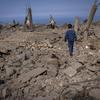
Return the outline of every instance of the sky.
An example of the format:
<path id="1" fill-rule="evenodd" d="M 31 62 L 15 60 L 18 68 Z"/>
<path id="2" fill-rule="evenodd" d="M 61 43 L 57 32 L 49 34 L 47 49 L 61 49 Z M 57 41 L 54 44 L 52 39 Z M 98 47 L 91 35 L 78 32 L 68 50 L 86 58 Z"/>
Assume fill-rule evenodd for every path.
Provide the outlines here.
<path id="1" fill-rule="evenodd" d="M 49 17 L 47 16 L 52 15 L 56 17 L 73 17 L 77 16 L 82 17 L 87 17 L 89 13 L 91 7 L 94 1 L 95 0 L 0 0 L 0 18 L 9 18 L 20 17 L 24 17 L 26 14 L 26 10 L 27 6 L 31 6 L 33 15 L 33 17 Z M 98 7 L 98 9 L 96 13 L 95 18 L 97 17 L 100 18 L 100 7 Z"/>

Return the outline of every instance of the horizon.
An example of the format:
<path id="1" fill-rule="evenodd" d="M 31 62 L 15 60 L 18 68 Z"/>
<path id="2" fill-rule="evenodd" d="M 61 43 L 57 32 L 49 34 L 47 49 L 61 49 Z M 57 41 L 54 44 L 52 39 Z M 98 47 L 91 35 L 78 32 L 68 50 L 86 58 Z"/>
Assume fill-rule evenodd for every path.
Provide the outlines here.
<path id="1" fill-rule="evenodd" d="M 22 24 L 24 24 L 25 17 L 15 17 L 17 18 L 14 17 L 10 18 L 12 17 L 8 18 L 9 17 L 5 18 L 7 17 L 3 18 L 0 18 L 0 24 L 12 24 L 13 23 L 13 19 L 14 20 L 19 23 Z M 57 17 L 58 16 L 54 17 L 55 20 L 58 25 L 62 25 L 66 23 L 69 24 L 69 23 L 73 24 L 74 22 L 74 18 L 76 17 L 65 17 L 67 16 Z M 47 17 L 33 17 L 33 18 L 32 22 L 33 20 L 33 24 L 48 24 L 49 20 L 49 16 Z M 79 19 L 82 24 L 83 22 L 83 21 L 87 18 L 85 17 L 80 17 Z M 97 17 L 94 18 L 94 22 L 99 21 L 100 21 L 100 17 L 95 16 Z"/>
<path id="2" fill-rule="evenodd" d="M 59 0 L 43 0 L 45 1 L 37 0 L 36 1 L 30 0 L 9 0 L 11 1 L 5 0 L 1 0 L 0 3 L 0 22 L 5 22 L 5 20 L 10 20 L 8 21 L 11 22 L 13 21 L 13 19 L 20 21 L 25 18 L 26 14 L 26 9 L 27 7 L 31 7 L 32 8 L 33 22 L 38 23 L 40 21 L 41 24 L 42 21 L 40 20 L 44 19 L 46 23 L 48 18 L 49 19 L 50 14 L 51 15 L 55 18 L 54 19 L 58 21 L 58 19 L 60 19 L 59 22 L 60 21 L 65 19 L 65 24 L 66 22 L 66 20 L 69 19 L 74 21 L 74 18 L 77 16 L 82 19 L 87 19 L 91 8 L 94 2 L 94 0 L 75 0 L 77 1 L 73 0 L 61 0 L 63 1 Z M 100 7 L 98 7 L 97 11 L 94 18 L 94 22 L 96 20 L 100 20 Z M 60 18 L 65 18 L 63 19 Z M 2 20 L 3 18 L 4 20 Z M 63 21 L 62 23 L 64 23 Z"/>

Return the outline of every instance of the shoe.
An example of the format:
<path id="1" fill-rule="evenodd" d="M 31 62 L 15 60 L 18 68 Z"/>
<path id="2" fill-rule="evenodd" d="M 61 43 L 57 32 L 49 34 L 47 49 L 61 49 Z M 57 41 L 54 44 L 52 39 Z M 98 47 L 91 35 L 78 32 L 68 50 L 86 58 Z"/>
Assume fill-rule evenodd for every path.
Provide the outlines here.
<path id="1" fill-rule="evenodd" d="M 73 54 L 70 54 L 70 56 L 73 56 Z"/>

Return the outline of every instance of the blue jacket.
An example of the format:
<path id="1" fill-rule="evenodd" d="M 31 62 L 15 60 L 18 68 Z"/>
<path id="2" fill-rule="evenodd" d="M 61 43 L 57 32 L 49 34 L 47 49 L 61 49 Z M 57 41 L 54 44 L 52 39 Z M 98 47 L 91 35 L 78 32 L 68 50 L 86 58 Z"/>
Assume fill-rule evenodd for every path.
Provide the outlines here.
<path id="1" fill-rule="evenodd" d="M 76 34 L 74 30 L 68 30 L 65 34 L 65 42 L 66 40 L 71 41 L 75 41 L 76 39 Z"/>

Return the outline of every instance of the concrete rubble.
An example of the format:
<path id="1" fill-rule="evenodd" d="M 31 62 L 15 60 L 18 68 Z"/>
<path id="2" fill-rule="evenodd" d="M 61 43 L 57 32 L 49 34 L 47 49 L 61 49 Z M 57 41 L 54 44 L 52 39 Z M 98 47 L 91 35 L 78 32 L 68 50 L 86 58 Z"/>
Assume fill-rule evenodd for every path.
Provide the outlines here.
<path id="1" fill-rule="evenodd" d="M 94 34 L 89 35 L 88 40 L 87 49 L 84 45 L 83 39 L 82 38 L 80 42 L 80 39 L 76 42 L 75 47 L 74 56 L 72 57 L 69 56 L 68 49 L 65 42 L 64 41 L 64 28 L 54 29 L 55 30 L 49 29 L 42 29 L 42 27 L 37 28 L 34 32 L 23 32 L 20 28 L 19 26 L 13 27 L 13 29 L 8 26 L 2 26 L 4 27 L 0 32 L 0 65 L 0 100 L 100 100 L 100 46 L 100 42 L 99 37 L 97 33 L 99 34 L 100 30 L 98 27 L 100 27 L 100 24 L 94 25 L 91 26 L 95 28 L 92 30 Z M 96 31 L 96 28 L 98 28 L 99 31 Z M 79 35 L 79 38 L 83 37 L 81 36 Z"/>
<path id="2" fill-rule="evenodd" d="M 64 73 L 70 77 L 72 77 L 78 72 L 76 70 L 71 67 L 68 67 L 68 68 L 64 70 Z"/>

